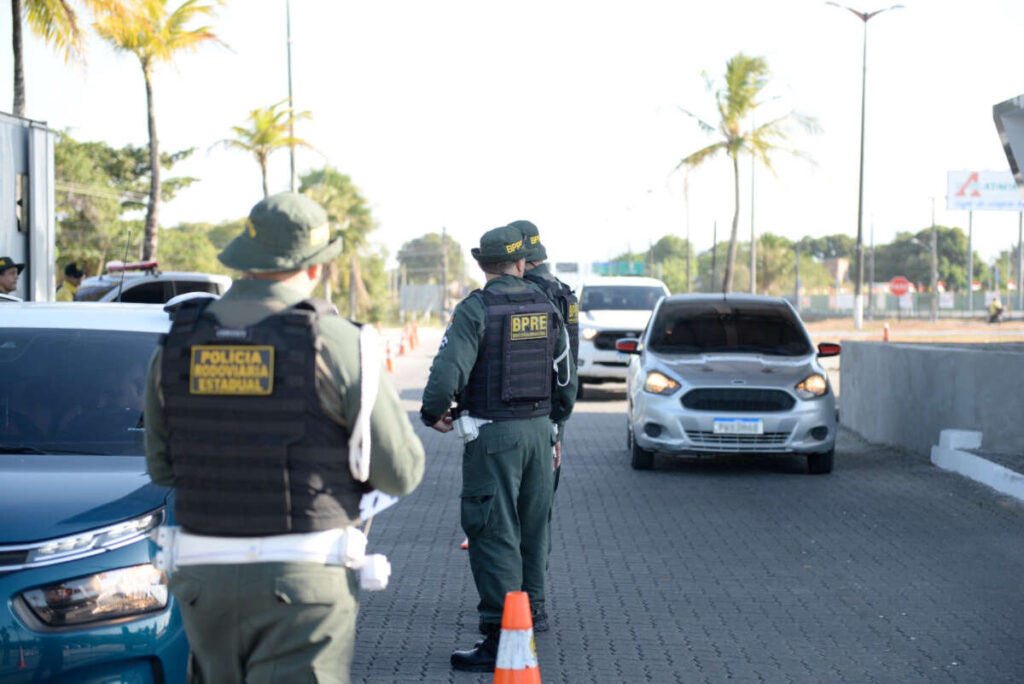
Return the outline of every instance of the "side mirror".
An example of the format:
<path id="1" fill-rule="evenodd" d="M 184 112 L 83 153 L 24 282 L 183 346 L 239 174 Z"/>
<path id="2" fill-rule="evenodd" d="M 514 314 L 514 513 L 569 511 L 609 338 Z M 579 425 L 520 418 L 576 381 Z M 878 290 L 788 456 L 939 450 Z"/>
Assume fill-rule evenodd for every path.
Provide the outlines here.
<path id="1" fill-rule="evenodd" d="M 841 353 L 841 346 L 836 343 L 823 342 L 818 344 L 818 357 L 827 357 L 836 356 Z"/>
<path id="2" fill-rule="evenodd" d="M 616 347 L 617 351 L 632 354 L 640 354 L 639 344 L 640 346 L 639 340 L 632 338 L 624 338 L 616 340 Z"/>

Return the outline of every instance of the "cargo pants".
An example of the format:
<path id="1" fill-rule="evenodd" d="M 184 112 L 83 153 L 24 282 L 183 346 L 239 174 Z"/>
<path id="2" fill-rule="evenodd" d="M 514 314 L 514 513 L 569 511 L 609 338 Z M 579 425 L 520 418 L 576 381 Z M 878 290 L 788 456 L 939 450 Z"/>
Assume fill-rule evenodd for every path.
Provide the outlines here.
<path id="1" fill-rule="evenodd" d="M 170 575 L 169 587 L 179 606 L 192 652 L 189 684 L 257 684 L 317 683 L 348 684 L 354 647 L 356 619 L 358 608 L 358 579 L 353 571 L 339 566 L 324 566 L 307 563 L 273 563 L 191 566 L 179 568 Z"/>
<path id="2" fill-rule="evenodd" d="M 469 542 L 469 556 L 471 569 L 480 599 L 478 610 L 483 631 L 492 631 L 500 626 L 506 592 L 525 591 L 529 594 L 532 612 L 536 613 L 543 609 L 545 601 L 545 574 L 549 543 L 549 516 L 553 491 L 552 433 L 550 420 L 546 417 L 521 420 L 499 421 L 480 427 L 479 436 L 465 445 L 463 460 L 463 484 L 461 498 L 461 523 Z"/>

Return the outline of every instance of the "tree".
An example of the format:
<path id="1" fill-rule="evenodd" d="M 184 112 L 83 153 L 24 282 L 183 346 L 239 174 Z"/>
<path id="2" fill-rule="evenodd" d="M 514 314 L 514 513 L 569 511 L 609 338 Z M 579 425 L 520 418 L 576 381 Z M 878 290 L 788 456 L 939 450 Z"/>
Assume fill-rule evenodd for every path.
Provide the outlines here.
<path id="1" fill-rule="evenodd" d="M 688 110 L 682 110 L 697 121 L 702 130 L 708 133 L 719 132 L 720 140 L 692 153 L 680 161 L 676 168 L 696 168 L 721 152 L 732 160 L 734 185 L 734 212 L 722 288 L 724 293 L 732 291 L 737 251 L 740 183 L 739 174 L 739 159 L 741 152 L 747 151 L 774 173 L 769 154 L 779 151 L 786 151 L 799 156 L 800 152 L 782 147 L 781 143 L 787 140 L 789 123 L 795 121 L 809 131 L 818 129 L 813 119 L 792 112 L 746 131 L 742 130 L 743 124 L 763 102 L 761 99 L 769 81 L 769 70 L 764 59 L 739 53 L 727 61 L 724 87 L 716 90 L 713 82 L 704 74 L 708 91 L 713 93 L 719 117 L 717 129 Z"/>
<path id="2" fill-rule="evenodd" d="M 251 110 L 248 117 L 249 127 L 232 126 L 235 138 L 222 140 L 218 144 L 252 153 L 260 167 L 262 179 L 262 186 L 264 197 L 268 197 L 267 168 L 269 155 L 276 150 L 293 146 L 312 147 L 307 141 L 289 134 L 292 122 L 301 119 L 309 119 L 312 114 L 308 111 L 294 113 L 290 108 L 280 109 L 288 100 L 284 100 L 268 107 Z"/>
<path id="3" fill-rule="evenodd" d="M 836 234 L 817 238 L 807 236 L 803 237 L 799 242 L 801 252 L 812 256 L 818 259 L 843 258 L 853 258 L 855 254 L 856 244 L 855 238 L 844 234 Z"/>
<path id="4" fill-rule="evenodd" d="M 931 226 L 915 232 L 898 232 L 892 243 L 875 247 L 875 281 L 887 281 L 898 275 L 907 277 L 910 281 L 928 286 L 930 282 L 930 264 Z M 959 227 L 937 226 L 938 280 L 944 282 L 949 290 L 967 290 L 967 236 Z M 989 271 L 976 252 L 974 258 L 975 278 L 984 281 Z"/>
<path id="5" fill-rule="evenodd" d="M 402 244 L 397 254 L 397 260 L 406 273 L 407 282 L 414 284 L 441 284 L 441 274 L 445 252 L 448 257 L 447 272 L 449 282 L 462 280 L 465 276 L 465 266 L 461 246 L 456 240 L 446 233 L 443 238 L 439 233 L 431 232 Z"/>
<path id="6" fill-rule="evenodd" d="M 326 167 L 319 170 L 315 170 L 301 176 L 299 192 L 315 201 L 323 207 L 334 230 L 341 233 L 343 240 L 343 249 L 340 261 L 348 267 L 339 274 L 336 263 L 328 266 L 327 282 L 337 282 L 340 276 L 341 286 L 348 290 L 350 317 L 357 318 L 360 310 L 371 306 L 371 298 L 362 276 L 362 265 L 368 257 L 368 234 L 377 227 L 372 217 L 369 205 L 349 176 L 332 167 Z"/>
<path id="7" fill-rule="evenodd" d="M 153 73 L 157 64 L 170 61 L 180 52 L 197 50 L 202 43 L 218 40 L 209 26 L 189 27 L 190 23 L 198 17 L 213 16 L 214 6 L 195 0 L 187 0 L 171 12 L 167 6 L 168 0 L 137 0 L 132 9 L 122 12 L 109 12 L 102 15 L 95 24 L 97 32 L 118 50 L 129 52 L 137 58 L 143 73 L 146 93 L 151 172 L 149 195 L 144 228 L 143 259 L 151 259 L 157 255 L 159 207 L 161 196 L 160 157 L 153 94 Z"/>
<path id="8" fill-rule="evenodd" d="M 72 59 L 81 59 L 83 45 L 82 33 L 78 25 L 77 15 L 67 0 L 12 0 L 12 42 L 14 61 L 14 88 L 13 113 L 18 116 L 25 117 L 25 88 L 23 62 L 22 15 L 30 28 L 48 44 L 52 44 L 63 56 L 66 62 Z"/>
<path id="9" fill-rule="evenodd" d="M 99 272 L 107 260 L 114 257 L 123 258 L 129 227 L 133 228 L 129 254 L 136 254 L 142 231 L 126 218 L 126 214 L 144 206 L 146 188 L 150 171 L 148 149 L 128 145 L 117 150 L 102 142 L 78 142 L 65 133 L 58 133 L 54 149 L 56 192 L 57 249 L 59 253 L 86 263 L 91 274 Z M 162 186 L 162 199 L 170 202 L 177 190 L 186 187 L 197 179 L 188 177 L 168 179 Z M 168 170 L 191 153 L 191 149 L 162 155 L 162 166 Z"/>

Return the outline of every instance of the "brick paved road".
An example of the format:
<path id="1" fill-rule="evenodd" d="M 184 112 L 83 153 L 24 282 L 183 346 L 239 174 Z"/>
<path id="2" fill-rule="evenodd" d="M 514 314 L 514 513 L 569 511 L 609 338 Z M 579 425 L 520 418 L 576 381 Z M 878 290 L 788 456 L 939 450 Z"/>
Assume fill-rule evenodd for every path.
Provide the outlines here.
<path id="1" fill-rule="evenodd" d="M 557 495 L 549 599 L 553 631 L 536 636 L 542 676 L 545 682 L 855 682 L 1024 682 L 1024 505 L 930 465 L 925 458 L 871 447 L 847 433 L 841 435 L 834 474 L 808 477 L 798 459 L 658 460 L 654 472 L 631 471 L 625 447 L 622 391 L 593 389 L 570 423 L 562 485 Z M 475 596 L 458 521 L 460 462 L 456 439 L 419 428 L 428 452 L 427 473 L 421 488 L 375 522 L 370 547 L 389 553 L 395 573 L 388 591 L 363 596 L 353 680 L 365 682 L 489 682 L 491 678 L 450 671 L 448 660 L 452 648 L 470 646 L 476 638 Z M 438 334 L 423 333 L 423 343 L 412 355 L 398 358 L 396 381 L 410 410 L 415 409 Z"/>

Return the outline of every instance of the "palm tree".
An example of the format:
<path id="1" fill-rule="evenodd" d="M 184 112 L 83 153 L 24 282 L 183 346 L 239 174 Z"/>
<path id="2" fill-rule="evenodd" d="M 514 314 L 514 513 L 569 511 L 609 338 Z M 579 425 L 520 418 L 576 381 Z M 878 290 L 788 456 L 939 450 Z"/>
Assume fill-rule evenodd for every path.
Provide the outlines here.
<path id="1" fill-rule="evenodd" d="M 311 112 L 305 111 L 293 114 L 291 109 L 280 109 L 288 100 L 284 100 L 269 107 L 251 110 L 248 117 L 249 127 L 232 126 L 236 138 L 221 140 L 218 144 L 243 150 L 254 155 L 260 167 L 262 178 L 262 185 L 264 197 L 269 195 L 267 180 L 267 167 L 269 155 L 276 150 L 293 146 L 312 147 L 309 143 L 302 139 L 290 135 L 291 123 L 298 119 L 311 119 Z"/>
<path id="2" fill-rule="evenodd" d="M 27 23 L 28 27 L 48 44 L 52 44 L 66 61 L 81 61 L 83 57 L 84 43 L 75 10 L 67 0 L 12 0 L 12 43 L 14 59 L 14 89 L 13 114 L 25 117 L 25 87 L 23 61 L 22 17 Z M 95 11 L 119 11 L 121 0 L 83 0 L 84 6 Z"/>
<path id="3" fill-rule="evenodd" d="M 740 52 L 726 62 L 725 87 L 716 90 L 712 81 L 704 74 L 708 91 L 713 94 L 720 119 L 716 128 L 684 108 L 684 113 L 694 118 L 706 133 L 718 132 L 721 139 L 683 158 L 675 168 L 687 167 L 692 169 L 715 157 L 720 152 L 724 152 L 732 161 L 734 185 L 734 212 L 726 267 L 723 282 L 723 293 L 732 291 L 738 237 L 739 203 L 739 159 L 741 152 L 746 151 L 774 172 L 769 154 L 782 150 L 802 157 L 802 152 L 780 146 L 788 137 L 787 126 L 793 120 L 810 132 L 817 132 L 817 123 L 808 117 L 792 112 L 746 131 L 742 129 L 743 123 L 763 102 L 761 98 L 768 84 L 770 72 L 764 59 L 760 57 L 749 57 Z"/>
<path id="4" fill-rule="evenodd" d="M 167 6 L 168 0 L 136 0 L 133 10 L 122 13 L 109 13 L 101 16 L 95 25 L 97 32 L 118 50 L 132 53 L 138 59 L 143 72 L 146 91 L 150 157 L 152 173 L 144 230 L 143 260 L 154 258 L 157 252 L 159 207 L 161 186 L 159 148 L 153 97 L 153 73 L 157 63 L 170 61 L 180 52 L 197 50 L 200 45 L 209 41 L 219 41 L 209 26 L 189 27 L 194 18 L 213 15 L 215 6 L 195 0 L 187 0 L 171 12 Z"/>
<path id="5" fill-rule="evenodd" d="M 349 301 L 350 315 L 355 320 L 360 302 L 369 303 L 369 296 L 362 278 L 359 260 L 359 251 L 365 248 L 368 243 L 367 234 L 377 227 L 373 220 L 369 204 L 348 176 L 330 166 L 320 170 L 314 170 L 301 177 L 299 191 L 320 204 L 326 210 L 330 223 L 342 233 L 344 249 L 341 259 L 348 262 Z"/>

